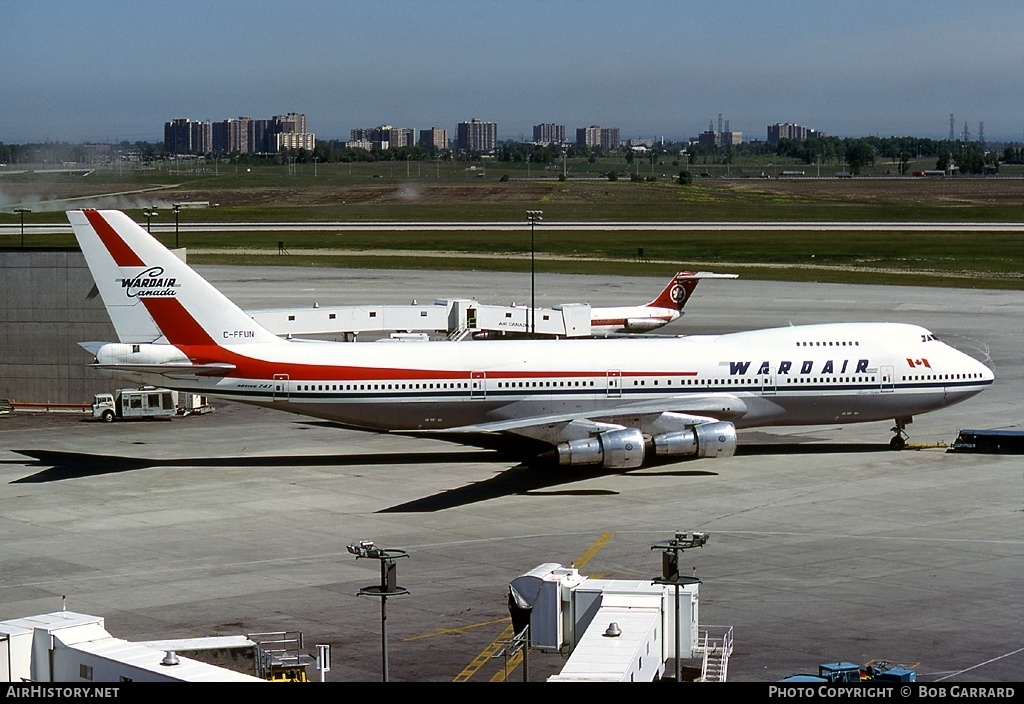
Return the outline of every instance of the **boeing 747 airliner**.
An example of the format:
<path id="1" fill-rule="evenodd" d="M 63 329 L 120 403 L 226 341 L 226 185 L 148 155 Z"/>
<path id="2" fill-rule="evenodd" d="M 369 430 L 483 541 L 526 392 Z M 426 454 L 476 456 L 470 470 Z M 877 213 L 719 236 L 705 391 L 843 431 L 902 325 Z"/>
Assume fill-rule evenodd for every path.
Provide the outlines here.
<path id="1" fill-rule="evenodd" d="M 624 339 L 478 341 L 469 344 L 441 341 L 393 344 L 331 342 L 281 338 L 267 331 L 122 212 L 78 209 L 67 213 L 120 340 L 82 344 L 95 355 L 95 366 L 127 379 L 336 421 L 366 430 L 444 434 L 513 433 L 549 443 L 560 464 L 630 469 L 657 457 L 728 457 L 736 451 L 736 428 L 896 420 L 894 445 L 903 446 L 905 425 L 914 416 L 962 402 L 990 386 L 995 376 L 984 364 L 937 339 L 929 330 L 915 325 L 888 323 L 819 324 L 716 335 Z"/>

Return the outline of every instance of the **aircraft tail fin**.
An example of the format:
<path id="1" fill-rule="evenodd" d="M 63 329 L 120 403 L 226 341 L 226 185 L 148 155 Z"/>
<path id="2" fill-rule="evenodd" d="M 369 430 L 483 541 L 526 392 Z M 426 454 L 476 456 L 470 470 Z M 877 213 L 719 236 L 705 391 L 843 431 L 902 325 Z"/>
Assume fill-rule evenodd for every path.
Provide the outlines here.
<path id="1" fill-rule="evenodd" d="M 66 213 L 121 343 L 169 343 L 173 345 L 224 345 L 281 341 L 278 337 L 262 327 L 173 253 L 122 212 L 113 210 L 74 210 Z"/>
<path id="2" fill-rule="evenodd" d="M 681 311 L 702 278 L 738 278 L 737 274 L 721 274 L 709 272 L 684 272 L 677 272 L 673 278 L 657 297 L 645 306 L 647 307 L 668 308 Z"/>

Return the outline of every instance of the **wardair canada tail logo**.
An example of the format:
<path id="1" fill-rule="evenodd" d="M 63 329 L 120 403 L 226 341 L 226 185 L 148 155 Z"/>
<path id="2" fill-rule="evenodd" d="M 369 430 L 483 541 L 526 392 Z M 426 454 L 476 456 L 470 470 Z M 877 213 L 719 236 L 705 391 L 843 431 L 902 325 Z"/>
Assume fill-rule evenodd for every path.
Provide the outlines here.
<path id="1" fill-rule="evenodd" d="M 127 297 L 138 297 L 142 298 L 157 297 L 172 297 L 176 295 L 175 289 L 179 286 L 174 277 L 165 277 L 163 267 L 153 266 L 135 276 L 119 279 Z"/>

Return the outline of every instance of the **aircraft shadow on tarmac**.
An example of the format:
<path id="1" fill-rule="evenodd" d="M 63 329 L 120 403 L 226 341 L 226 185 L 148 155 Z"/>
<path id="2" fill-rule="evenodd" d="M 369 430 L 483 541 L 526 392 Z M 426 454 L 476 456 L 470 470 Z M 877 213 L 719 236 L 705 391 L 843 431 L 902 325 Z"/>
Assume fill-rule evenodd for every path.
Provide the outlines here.
<path id="1" fill-rule="evenodd" d="M 549 461 L 524 460 L 522 442 L 513 453 L 505 441 L 481 442 L 478 437 L 473 444 L 490 446 L 476 451 L 405 452 L 339 455 L 304 455 L 237 457 L 144 458 L 45 450 L 13 450 L 35 460 L 30 466 L 47 468 L 10 483 L 43 483 L 147 469 L 183 467 L 198 468 L 247 467 L 252 468 L 374 466 L 413 464 L 448 464 L 494 462 L 513 462 L 512 466 L 487 479 L 379 510 L 376 513 L 410 513 L 433 512 L 511 495 L 539 496 L 614 495 L 616 491 L 604 489 L 555 489 L 563 485 L 606 476 L 672 476 L 679 477 L 718 476 L 702 461 L 698 470 L 689 460 L 667 459 L 637 470 L 590 468 L 560 468 Z M 827 444 L 777 443 L 740 446 L 736 455 L 749 456 L 872 453 L 890 452 L 887 444 Z M 721 468 L 719 463 L 711 463 L 716 468 Z"/>

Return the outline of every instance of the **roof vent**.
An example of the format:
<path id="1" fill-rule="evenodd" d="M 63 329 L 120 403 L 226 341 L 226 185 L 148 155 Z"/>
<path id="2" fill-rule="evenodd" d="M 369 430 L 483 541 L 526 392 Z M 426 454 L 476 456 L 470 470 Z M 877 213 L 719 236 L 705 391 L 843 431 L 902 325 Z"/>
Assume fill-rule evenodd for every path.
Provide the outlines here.
<path id="1" fill-rule="evenodd" d="M 617 622 L 610 622 L 606 630 L 603 635 L 606 637 L 616 637 L 620 636 L 622 632 Z"/>
<path id="2" fill-rule="evenodd" d="M 166 651 L 165 655 L 161 662 L 161 665 L 168 666 L 174 666 L 180 664 L 179 659 L 174 651 Z"/>

